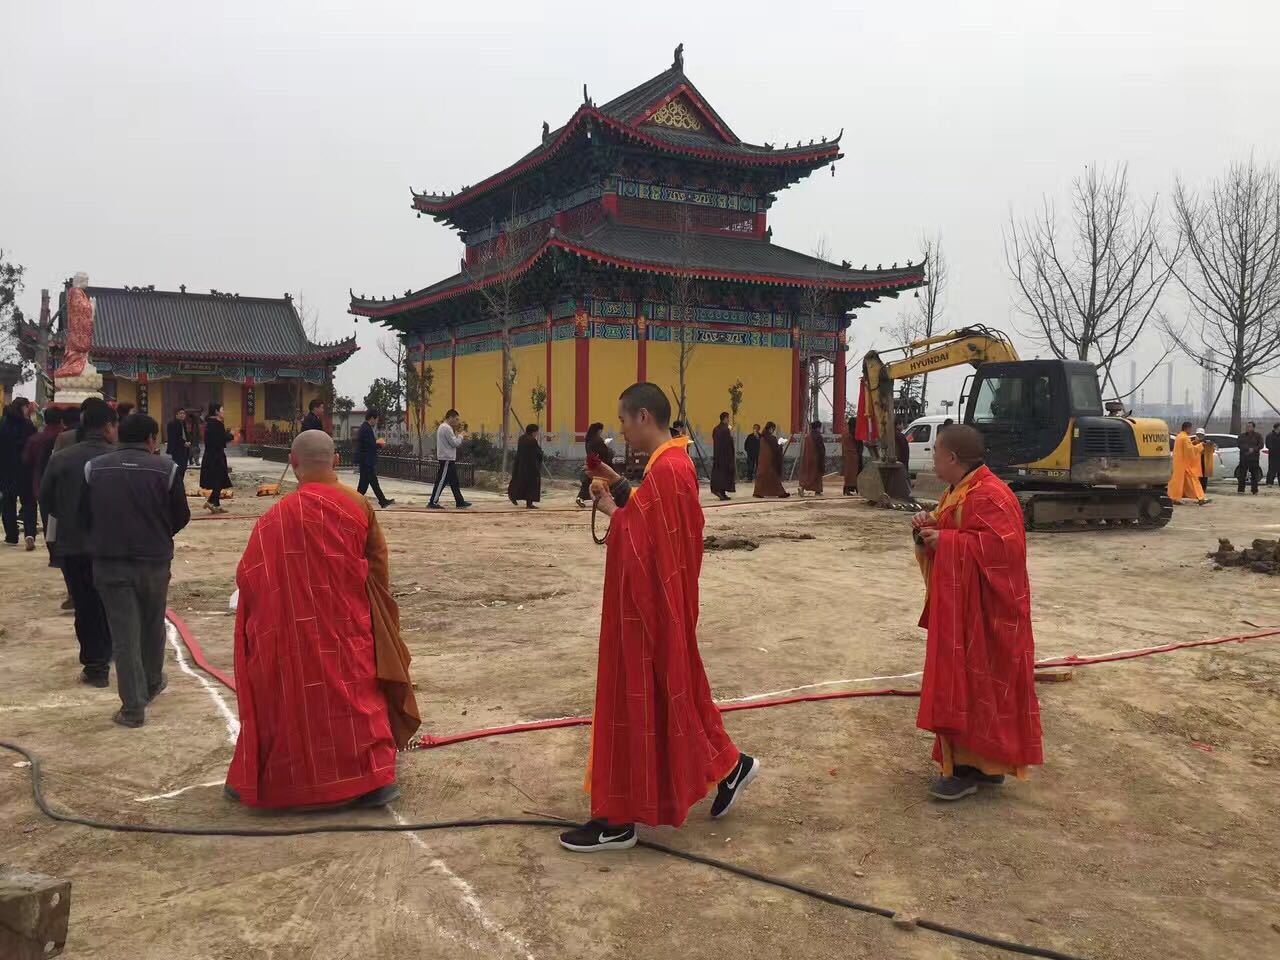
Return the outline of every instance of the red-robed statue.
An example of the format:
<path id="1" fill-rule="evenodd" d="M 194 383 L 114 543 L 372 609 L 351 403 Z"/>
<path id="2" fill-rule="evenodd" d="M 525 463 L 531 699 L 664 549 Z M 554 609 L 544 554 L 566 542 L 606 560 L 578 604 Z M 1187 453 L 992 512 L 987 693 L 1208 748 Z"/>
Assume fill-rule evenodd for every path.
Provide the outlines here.
<path id="1" fill-rule="evenodd" d="M 917 514 L 913 520 L 918 559 L 925 576 L 927 597 L 920 624 L 929 630 L 917 725 L 936 734 L 933 756 L 942 770 L 930 793 L 940 800 L 957 800 L 977 792 L 979 786 L 1000 784 L 1008 773 L 1024 780 L 1028 766 L 1043 764 L 1041 729 L 1034 677 L 1034 649 L 1022 508 L 1014 493 L 981 462 L 985 451 L 982 435 L 971 427 L 955 425 L 938 434 L 933 455 L 937 476 L 950 485 L 936 511 Z"/>
<path id="2" fill-rule="evenodd" d="M 760 762 L 738 749 L 726 732 L 712 695 L 698 650 L 699 580 L 703 551 L 703 518 L 695 469 L 687 453 L 688 436 L 669 436 L 670 404 L 660 388 L 650 382 L 630 386 L 619 398 L 620 426 L 629 446 L 649 454 L 642 483 L 635 491 L 605 463 L 590 462 L 597 507 L 612 516 L 605 569 L 596 694 L 586 787 L 590 794 L 592 822 L 562 835 L 561 845 L 577 853 L 624 849 L 636 844 L 636 824 L 681 826 L 692 806 L 713 790 L 716 794 L 709 813 L 714 819 L 725 815 L 759 772 Z"/>

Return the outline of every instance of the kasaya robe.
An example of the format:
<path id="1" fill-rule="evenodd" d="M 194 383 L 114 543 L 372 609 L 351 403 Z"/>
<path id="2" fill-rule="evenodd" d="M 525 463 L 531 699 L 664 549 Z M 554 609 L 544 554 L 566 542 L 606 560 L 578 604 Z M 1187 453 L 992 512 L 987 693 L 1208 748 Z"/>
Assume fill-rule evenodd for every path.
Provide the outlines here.
<path id="1" fill-rule="evenodd" d="M 1198 501 L 1206 498 L 1199 479 L 1202 475 L 1201 447 L 1193 443 L 1187 432 L 1183 431 L 1177 435 L 1172 452 L 1172 471 L 1167 491 L 1169 498 L 1175 501 L 1188 498 Z"/>
<path id="2" fill-rule="evenodd" d="M 771 433 L 766 433 L 761 436 L 759 460 L 757 467 L 754 497 L 788 497 L 789 494 L 782 485 L 781 476 L 783 461 L 783 449 L 777 437 Z"/>
<path id="3" fill-rule="evenodd" d="M 395 781 L 397 745 L 406 746 L 420 723 L 408 672 L 409 656 L 400 639 L 398 609 L 389 590 L 386 545 L 369 504 L 354 491 L 337 483 L 305 483 L 258 519 L 237 570 L 238 601 L 235 631 L 234 663 L 241 728 L 226 782 L 247 806 L 275 808 L 338 804 Z"/>
<path id="4" fill-rule="evenodd" d="M 682 825 L 690 808 L 737 765 L 739 752 L 726 733 L 703 668 L 696 639 L 704 520 L 694 466 L 684 451 L 690 440 L 681 436 L 663 445 L 648 459 L 645 480 L 613 515 L 608 539 L 591 750 L 586 784 L 591 796 L 591 816 L 613 824 Z"/>
<path id="5" fill-rule="evenodd" d="M 721 423 L 713 431 L 713 462 L 710 480 L 710 489 L 715 494 L 735 492 L 736 486 L 736 447 L 732 431 L 727 424 Z"/>
<path id="6" fill-rule="evenodd" d="M 987 773 L 1025 776 L 1025 767 L 1043 763 L 1041 726 L 1034 677 L 1034 652 L 1023 512 L 1015 494 L 985 466 L 979 466 L 945 495 L 934 516 L 941 535 L 936 550 L 919 549 L 927 586 L 927 600 L 920 624 L 929 630 L 917 725 L 936 734 L 933 756 L 948 776 L 956 765 L 972 765 Z"/>
<path id="7" fill-rule="evenodd" d="M 819 431 L 809 431 L 802 451 L 799 481 L 799 490 L 822 494 L 826 464 L 825 443 Z"/>
<path id="8" fill-rule="evenodd" d="M 861 442 L 857 440 L 849 433 L 841 435 L 841 442 L 843 462 L 843 485 L 845 492 L 856 491 L 858 476 L 862 468 Z"/>
<path id="9" fill-rule="evenodd" d="M 541 474 L 543 458 L 543 452 L 535 436 L 526 433 L 519 438 L 510 481 L 508 488 L 508 498 L 513 502 L 524 501 L 530 503 L 539 502 L 541 498 Z"/>

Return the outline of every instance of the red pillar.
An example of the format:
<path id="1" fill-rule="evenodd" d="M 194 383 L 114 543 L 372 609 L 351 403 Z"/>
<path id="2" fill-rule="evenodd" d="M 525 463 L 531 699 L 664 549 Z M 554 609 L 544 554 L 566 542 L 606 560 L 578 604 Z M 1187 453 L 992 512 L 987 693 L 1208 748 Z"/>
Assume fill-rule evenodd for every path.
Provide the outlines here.
<path id="1" fill-rule="evenodd" d="M 795 327 L 792 332 L 793 343 L 792 352 L 792 385 L 791 408 L 791 426 L 790 431 L 794 433 L 800 431 L 801 403 L 802 392 L 804 388 L 802 377 L 802 370 L 800 348 L 800 335 L 799 328 Z"/>
<path id="2" fill-rule="evenodd" d="M 450 407 L 456 409 L 456 373 L 457 345 L 456 338 L 452 338 L 450 359 L 451 363 L 451 371 L 450 380 L 451 390 Z"/>
<path id="3" fill-rule="evenodd" d="M 842 331 L 837 340 L 834 370 L 833 393 L 833 430 L 836 435 L 841 435 L 846 432 L 846 422 L 847 418 L 845 412 L 846 405 L 847 377 L 846 338 Z"/>
<path id="4" fill-rule="evenodd" d="M 554 328 L 551 313 L 548 308 L 546 322 L 545 380 L 546 397 L 545 412 L 546 421 L 545 428 L 549 433 L 553 428 L 552 409 L 553 384 L 552 380 L 553 362 L 552 349 Z"/>
<path id="5" fill-rule="evenodd" d="M 587 336 L 587 321 L 581 313 L 577 320 L 575 347 L 575 409 L 574 428 L 577 433 L 584 435 L 590 423 L 589 414 L 589 382 L 590 341 Z"/>
<path id="6" fill-rule="evenodd" d="M 648 322 L 643 313 L 643 302 L 640 298 L 636 300 L 636 323 L 635 327 L 637 339 L 637 382 L 647 382 L 647 354 Z"/>
<path id="7" fill-rule="evenodd" d="M 241 391 L 241 414 L 242 430 L 241 443 L 252 443 L 256 404 L 255 384 L 253 377 L 247 377 Z"/>

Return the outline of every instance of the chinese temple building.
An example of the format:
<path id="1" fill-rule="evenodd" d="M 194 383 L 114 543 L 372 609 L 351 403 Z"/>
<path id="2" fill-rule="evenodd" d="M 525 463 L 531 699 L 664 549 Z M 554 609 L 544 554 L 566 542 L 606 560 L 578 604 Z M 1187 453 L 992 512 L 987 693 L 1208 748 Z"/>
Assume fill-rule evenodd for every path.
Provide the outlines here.
<path id="1" fill-rule="evenodd" d="M 94 309 L 90 361 L 102 378 L 102 395 L 109 400 L 131 403 L 163 424 L 179 407 L 205 414 L 211 401 L 223 403 L 226 426 L 248 442 L 261 442 L 274 433 L 289 435 L 312 398 L 330 389 L 334 369 L 358 349 L 354 338 L 327 344 L 310 342 L 291 297 L 263 298 L 213 291 L 206 294 L 141 287 L 85 287 Z M 42 305 L 42 320 L 51 330 L 48 363 L 50 373 L 60 363 L 65 332 L 65 289 L 51 323 L 47 294 Z M 40 326 L 28 323 L 22 331 L 23 353 L 34 359 Z"/>
<path id="2" fill-rule="evenodd" d="M 413 193 L 412 207 L 459 232 L 465 249 L 458 273 L 423 288 L 384 298 L 353 296 L 349 312 L 395 329 L 415 356 L 434 369 L 428 423 L 455 406 L 472 428 L 495 433 L 501 420 L 501 379 L 504 330 L 515 370 L 513 410 L 523 423 L 540 422 L 560 449 L 581 438 L 591 422 L 615 423 L 617 394 L 635 380 L 651 380 L 676 396 L 682 342 L 687 345 L 686 418 L 704 435 L 730 407 L 729 387 L 743 381 L 738 425 L 775 420 L 782 432 L 802 429 L 812 357 L 832 365 L 835 430 L 843 430 L 846 381 L 845 334 L 853 309 L 925 283 L 923 266 L 859 269 L 809 256 L 773 243 L 768 214 L 782 189 L 841 158 L 839 137 L 780 146 L 742 141 L 685 75 L 681 48 L 671 68 L 601 106 L 586 96 L 567 123 L 554 130 L 544 123 L 541 141 L 517 162 L 456 193 Z M 535 413 L 534 395 L 546 394 L 540 415 Z"/>

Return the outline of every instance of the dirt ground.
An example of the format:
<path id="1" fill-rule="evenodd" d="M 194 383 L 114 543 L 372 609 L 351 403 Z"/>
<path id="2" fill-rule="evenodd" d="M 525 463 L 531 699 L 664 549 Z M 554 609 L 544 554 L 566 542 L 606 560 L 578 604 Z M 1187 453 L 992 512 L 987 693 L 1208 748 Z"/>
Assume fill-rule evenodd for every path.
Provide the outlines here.
<path id="1" fill-rule="evenodd" d="M 914 699 L 851 699 L 734 713 L 726 721 L 737 742 L 763 760 L 763 773 L 728 820 L 712 823 L 700 806 L 683 830 L 650 833 L 667 842 L 897 911 L 1091 958 L 1254 958 L 1280 955 L 1280 637 L 1079 669 L 1070 683 L 1039 684 L 1048 763 L 1031 777 L 949 807 L 927 799 L 929 737 L 914 728 Z M 193 839 L 115 834 L 50 823 L 31 806 L 26 770 L 0 755 L 0 860 L 73 880 L 69 958 L 181 958 L 670 958 L 774 957 L 985 958 L 1009 954 L 839 908 L 648 851 L 585 858 L 561 851 L 552 831 L 533 829 L 261 839 Z M 388 482 L 401 504 L 382 514 L 426 729 L 439 734 L 591 710 L 603 550 L 593 545 L 569 489 L 554 490 L 538 513 L 511 510 L 497 495 L 477 493 L 474 514 L 419 512 L 424 490 Z M 906 674 L 921 668 L 925 638 L 915 625 L 923 592 L 910 553 L 906 516 L 841 499 L 755 504 L 740 491 L 740 505 L 707 511 L 708 534 L 757 540 L 759 548 L 708 551 L 702 578 L 701 650 L 717 697 L 738 697 L 832 680 Z M 44 758 L 50 800 L 81 814 L 146 823 L 244 825 L 316 821 L 248 815 L 222 798 L 220 782 L 230 755 L 227 723 L 210 688 L 177 666 L 142 730 L 112 725 L 116 692 L 80 686 L 71 618 L 58 612 L 62 583 L 40 552 L 0 551 L 0 576 L 7 585 L 0 621 L 0 737 L 26 743 Z M 1240 544 L 1280 531 L 1280 492 L 1242 498 L 1219 487 L 1212 505 L 1180 509 L 1168 529 L 1030 535 L 1036 637 L 1039 655 L 1101 652 L 1238 633 L 1280 622 L 1280 580 L 1237 569 L 1214 572 L 1205 555 L 1222 535 Z M 499 737 L 401 756 L 402 798 L 391 811 L 357 815 L 372 822 L 546 813 L 582 819 L 586 728 Z M 249 522 L 199 520 L 180 536 L 170 600 L 218 663 L 230 669 L 232 624 L 226 605 Z M 240 490 L 232 515 L 259 513 L 266 503 Z M 255 468 L 244 461 L 237 476 L 251 485 Z M 914 686 L 912 678 L 863 684 Z"/>

